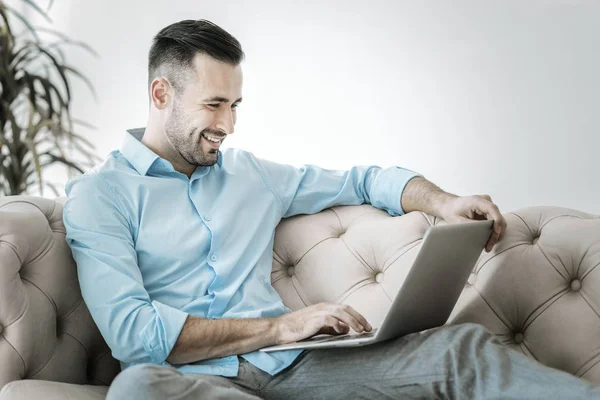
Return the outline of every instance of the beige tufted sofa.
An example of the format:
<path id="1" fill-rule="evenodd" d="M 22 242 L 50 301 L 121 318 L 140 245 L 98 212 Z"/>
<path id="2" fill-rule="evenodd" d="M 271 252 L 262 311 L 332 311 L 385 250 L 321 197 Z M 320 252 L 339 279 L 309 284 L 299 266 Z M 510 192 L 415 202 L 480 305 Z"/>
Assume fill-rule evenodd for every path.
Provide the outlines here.
<path id="1" fill-rule="evenodd" d="M 506 235 L 490 254 L 483 252 L 448 323 L 477 322 L 489 328 L 508 346 L 544 363 L 600 384 L 600 217 L 566 208 L 538 206 L 504 214 L 508 223 Z M 61 202 L 37 197 L 0 197 L 0 389 L 0 399 L 103 399 L 110 383 L 119 370 L 81 298 L 74 263 L 64 239 Z M 418 211 L 394 218 L 370 205 L 337 207 L 312 215 L 303 215 L 283 220 L 277 228 L 273 258 L 272 283 L 292 310 L 323 301 L 348 303 L 362 313 L 376 326 L 380 324 L 415 257 L 428 227 L 447 222 Z"/>

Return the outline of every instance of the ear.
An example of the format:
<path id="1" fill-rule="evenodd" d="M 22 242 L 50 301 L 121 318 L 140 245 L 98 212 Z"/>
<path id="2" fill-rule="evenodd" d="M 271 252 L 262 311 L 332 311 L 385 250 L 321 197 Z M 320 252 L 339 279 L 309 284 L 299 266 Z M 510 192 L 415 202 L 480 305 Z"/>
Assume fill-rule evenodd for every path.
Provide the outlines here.
<path id="1" fill-rule="evenodd" d="M 173 89 L 169 82 L 163 77 L 157 77 L 152 81 L 150 89 L 151 101 L 157 109 L 161 110 L 167 108 L 173 96 Z"/>

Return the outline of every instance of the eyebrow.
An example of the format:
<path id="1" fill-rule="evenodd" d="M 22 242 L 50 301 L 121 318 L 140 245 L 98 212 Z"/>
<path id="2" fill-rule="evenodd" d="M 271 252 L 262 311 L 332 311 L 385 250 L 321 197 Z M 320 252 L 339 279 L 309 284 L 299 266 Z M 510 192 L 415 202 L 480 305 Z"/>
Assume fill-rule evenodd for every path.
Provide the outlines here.
<path id="1" fill-rule="evenodd" d="M 222 97 L 218 96 L 214 96 L 214 97 L 202 100 L 204 101 L 202 102 L 229 102 L 229 99 Z M 242 97 L 240 97 L 233 103 L 237 103 L 242 101 Z"/>

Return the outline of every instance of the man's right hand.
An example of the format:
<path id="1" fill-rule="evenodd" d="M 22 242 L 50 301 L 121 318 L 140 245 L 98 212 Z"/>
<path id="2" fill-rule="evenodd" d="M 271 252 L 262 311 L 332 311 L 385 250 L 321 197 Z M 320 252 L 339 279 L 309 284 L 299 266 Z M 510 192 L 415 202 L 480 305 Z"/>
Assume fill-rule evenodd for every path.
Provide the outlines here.
<path id="1" fill-rule="evenodd" d="M 292 312 L 288 313 L 276 318 L 276 344 L 284 344 L 299 341 L 318 334 L 330 334 L 335 335 L 348 333 L 350 328 L 359 333 L 365 331 L 371 331 L 372 328 L 365 318 L 349 305 L 345 305 L 332 303 L 320 303 Z"/>

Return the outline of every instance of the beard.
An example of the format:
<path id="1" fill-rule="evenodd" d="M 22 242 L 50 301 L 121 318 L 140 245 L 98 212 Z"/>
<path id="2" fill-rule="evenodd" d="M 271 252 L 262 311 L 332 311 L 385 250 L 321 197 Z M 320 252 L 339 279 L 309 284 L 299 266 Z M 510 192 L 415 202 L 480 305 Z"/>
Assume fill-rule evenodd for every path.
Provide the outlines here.
<path id="1" fill-rule="evenodd" d="M 213 165 L 217 162 L 218 154 L 218 149 L 210 148 L 207 150 L 203 150 L 201 140 L 204 133 L 218 137 L 223 135 L 210 129 L 205 129 L 201 131 L 197 128 L 195 128 L 183 110 L 178 100 L 175 98 L 172 112 L 165 125 L 165 132 L 168 142 L 171 144 L 173 156 L 179 155 L 189 164 L 195 166 L 209 166 Z"/>

